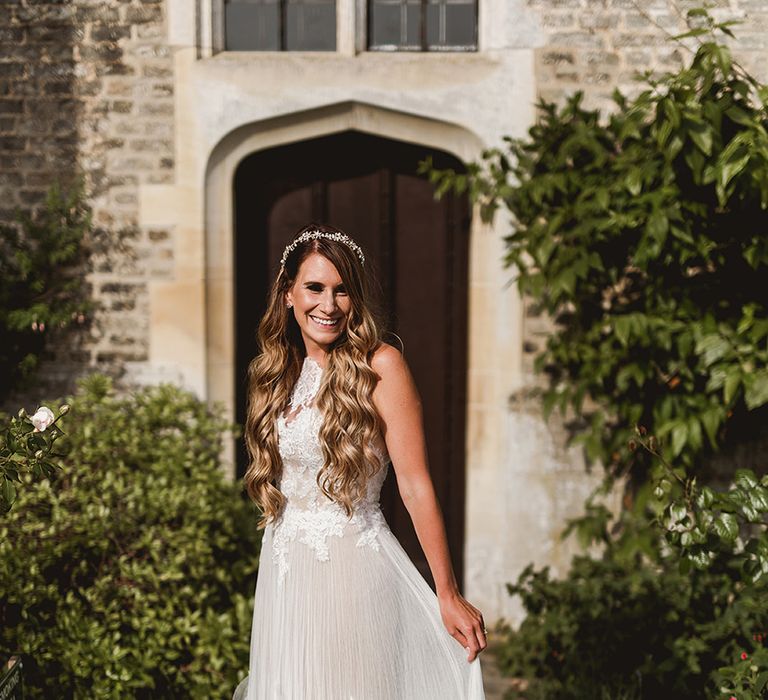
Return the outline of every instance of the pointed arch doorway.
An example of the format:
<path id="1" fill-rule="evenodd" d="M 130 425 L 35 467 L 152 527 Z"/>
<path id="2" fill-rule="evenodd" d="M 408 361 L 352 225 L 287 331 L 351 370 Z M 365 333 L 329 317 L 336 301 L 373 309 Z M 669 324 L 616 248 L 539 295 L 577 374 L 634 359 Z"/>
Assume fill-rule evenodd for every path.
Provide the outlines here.
<path id="1" fill-rule="evenodd" d="M 466 197 L 449 196 L 435 202 L 433 187 L 424 176 L 416 175 L 418 162 L 430 154 L 437 167 L 465 171 L 461 161 L 445 152 L 353 130 L 261 150 L 244 158 L 235 171 L 233 212 L 234 218 L 235 397 L 236 420 L 243 425 L 246 400 L 245 374 L 248 363 L 257 351 L 255 332 L 265 308 L 265 296 L 277 272 L 283 248 L 298 228 L 311 221 L 329 223 L 349 233 L 364 249 L 378 271 L 390 320 L 389 328 L 405 340 L 405 356 L 421 393 L 431 475 L 445 518 L 449 545 L 458 581 L 463 581 L 463 547 L 464 541 L 468 262 L 470 208 Z M 435 585 L 409 516 L 398 495 L 394 471 L 391 465 L 380 498 L 389 525 L 433 589 Z M 237 477 L 243 476 L 245 453 L 240 443 L 237 458 Z"/>

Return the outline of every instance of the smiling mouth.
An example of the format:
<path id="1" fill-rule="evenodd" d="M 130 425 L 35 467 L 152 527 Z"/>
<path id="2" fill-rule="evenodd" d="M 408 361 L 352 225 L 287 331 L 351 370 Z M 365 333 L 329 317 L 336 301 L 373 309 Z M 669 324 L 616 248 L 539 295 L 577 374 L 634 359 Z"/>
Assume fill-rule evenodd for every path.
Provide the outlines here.
<path id="1" fill-rule="evenodd" d="M 324 319 L 315 316 L 309 315 L 312 320 L 316 322 L 320 326 L 326 328 L 333 328 L 337 326 L 339 322 L 340 318 L 332 319 Z"/>

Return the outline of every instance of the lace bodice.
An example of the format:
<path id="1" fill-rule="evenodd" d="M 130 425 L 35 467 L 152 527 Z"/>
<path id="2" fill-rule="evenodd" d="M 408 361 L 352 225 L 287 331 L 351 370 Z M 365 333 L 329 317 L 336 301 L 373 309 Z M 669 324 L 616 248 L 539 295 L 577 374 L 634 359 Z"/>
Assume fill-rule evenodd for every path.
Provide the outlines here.
<path id="1" fill-rule="evenodd" d="M 286 498 L 286 505 L 274 525 L 273 554 L 281 581 L 289 569 L 287 553 L 288 543 L 297 539 L 313 549 L 318 559 L 324 561 L 329 559 L 328 537 L 333 536 L 343 537 L 351 533 L 357 538 L 357 546 L 371 546 L 378 550 L 377 533 L 385 522 L 379 506 L 379 497 L 389 461 L 383 441 L 372 446 L 381 460 L 381 467 L 369 482 L 365 499 L 349 519 L 342 507 L 326 497 L 318 485 L 316 478 L 324 460 L 318 433 L 322 425 L 322 413 L 313 403 L 322 379 L 323 369 L 315 360 L 307 356 L 291 396 L 287 412 L 278 418 L 278 440 L 284 468 L 277 486 Z"/>

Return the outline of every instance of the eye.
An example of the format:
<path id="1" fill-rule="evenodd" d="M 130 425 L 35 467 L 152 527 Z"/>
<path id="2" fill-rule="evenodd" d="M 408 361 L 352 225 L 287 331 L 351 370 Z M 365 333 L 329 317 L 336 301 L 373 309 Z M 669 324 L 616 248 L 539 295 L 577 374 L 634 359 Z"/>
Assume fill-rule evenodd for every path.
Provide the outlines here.
<path id="1" fill-rule="evenodd" d="M 345 288 L 341 287 L 337 289 L 337 293 L 343 295 L 347 296 L 347 292 Z"/>

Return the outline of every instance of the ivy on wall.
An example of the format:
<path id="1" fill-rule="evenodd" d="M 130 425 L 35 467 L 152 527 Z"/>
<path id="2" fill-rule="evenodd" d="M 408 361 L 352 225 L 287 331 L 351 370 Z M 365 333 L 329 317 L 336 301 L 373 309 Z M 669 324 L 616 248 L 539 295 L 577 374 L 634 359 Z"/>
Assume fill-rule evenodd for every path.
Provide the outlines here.
<path id="1" fill-rule="evenodd" d="M 557 324 L 536 364 L 549 378 L 543 399 L 547 415 L 555 407 L 578 416 L 570 425 L 574 440 L 583 444 L 587 457 L 617 471 L 627 465 L 642 473 L 649 463 L 646 453 L 628 449 L 635 424 L 642 425 L 667 444 L 666 456 L 689 468 L 718 447 L 744 415 L 768 403 L 768 90 L 734 61 L 727 47 L 713 39 L 715 29 L 730 34 L 729 23 L 716 24 L 702 9 L 689 14 L 702 25 L 683 36 L 706 36 L 688 67 L 660 78 L 645 74 L 646 88 L 632 101 L 615 91 L 616 111 L 602 122 L 598 111 L 584 108 L 581 92 L 571 96 L 562 107 L 540 101 L 540 118 L 523 140 L 505 136 L 508 149 L 488 149 L 466 175 L 432 169 L 429 162 L 421 164 L 441 193 L 450 188 L 470 192 L 487 222 L 501 206 L 511 213 L 514 231 L 506 237 L 505 265 L 516 270 L 519 292 L 532 298 Z"/>

